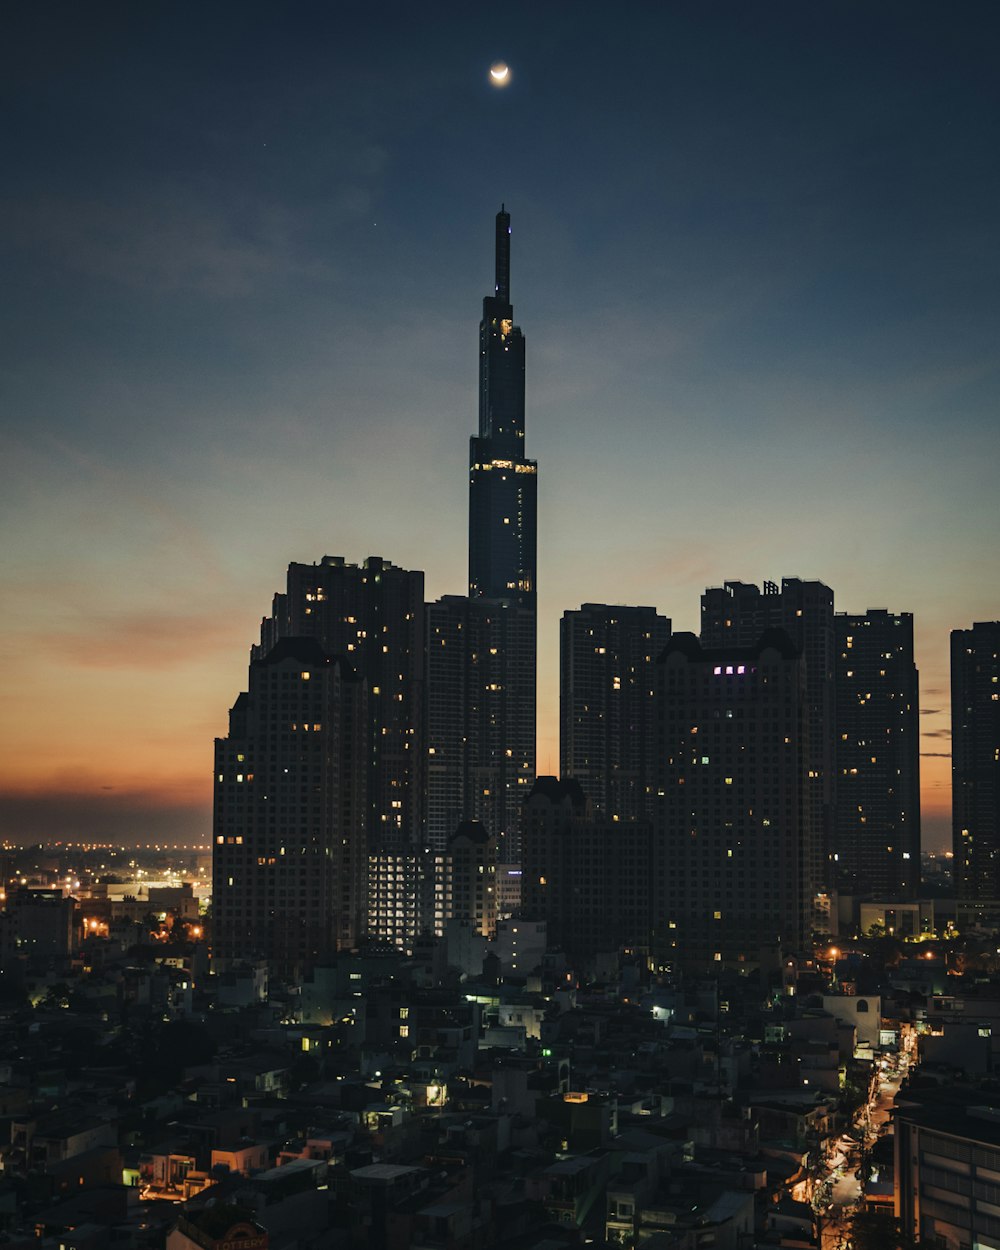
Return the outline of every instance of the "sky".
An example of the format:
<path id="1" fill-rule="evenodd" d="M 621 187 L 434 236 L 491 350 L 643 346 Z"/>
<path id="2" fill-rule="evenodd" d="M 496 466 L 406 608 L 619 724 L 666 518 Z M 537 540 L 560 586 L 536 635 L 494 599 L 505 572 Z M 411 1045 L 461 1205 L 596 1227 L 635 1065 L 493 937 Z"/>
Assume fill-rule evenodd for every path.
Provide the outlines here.
<path id="1" fill-rule="evenodd" d="M 819 578 L 834 588 L 838 611 L 913 611 L 921 688 L 924 846 L 945 846 L 950 818 L 948 631 L 999 616 L 1000 310 L 1000 9 L 994 3 L 672 2 L 467 4 L 176 2 L 53 4 L 8 5 L 0 53 L 0 263 L 4 277 L 0 307 L 0 621 L 0 834 L 8 839 L 209 840 L 213 743 L 246 679 L 248 652 L 290 562 L 376 554 L 426 572 L 427 598 L 466 590 L 468 439 L 477 426 L 477 336 L 482 297 L 492 291 L 493 217 L 503 201 L 512 216 L 512 299 L 527 342 L 527 454 L 539 460 L 539 772 L 558 772 L 558 616 L 584 602 L 655 604 L 680 629 L 697 630 L 701 590 L 729 579 Z M 488 66 L 501 57 L 512 69 L 507 88 L 491 87 Z"/>

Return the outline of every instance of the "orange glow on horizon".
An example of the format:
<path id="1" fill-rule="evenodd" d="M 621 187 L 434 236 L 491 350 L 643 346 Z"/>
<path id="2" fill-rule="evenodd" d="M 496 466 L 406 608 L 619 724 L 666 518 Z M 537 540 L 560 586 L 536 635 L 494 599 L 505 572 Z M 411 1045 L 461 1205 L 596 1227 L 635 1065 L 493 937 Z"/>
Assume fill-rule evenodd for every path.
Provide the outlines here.
<path id="1" fill-rule="evenodd" d="M 97 836 L 106 829 L 109 836 L 124 825 L 143 837 L 143 812 L 174 825 L 178 841 L 208 841 L 211 823 L 213 738 L 226 734 L 228 709 L 246 683 L 247 648 L 263 607 L 256 596 L 232 605 L 224 628 L 203 613 L 157 625 L 135 615 L 110 630 L 102 645 L 99 621 L 61 656 L 54 633 L 39 646 L 33 636 L 18 635 L 3 667 L 8 725 L 17 725 L 0 756 L 0 789 L 11 811 L 29 813 L 34 803 L 44 815 L 20 828 L 16 814 L 9 817 L 2 832 L 10 838 Z M 946 739 L 938 737 L 947 725 L 947 632 L 928 622 L 919 639 L 937 663 L 918 655 L 927 713 L 920 728 L 934 731 L 921 739 L 921 797 L 925 847 L 938 851 L 950 844 L 951 765 Z M 559 697 L 558 614 L 581 600 L 575 584 L 549 587 L 539 632 L 537 769 L 540 776 L 559 773 L 558 711 Z M 685 584 L 668 596 L 649 594 L 668 615 L 679 601 L 695 614 L 697 598 Z M 688 574 L 705 585 L 717 580 L 700 568 Z M 280 586 L 283 572 L 277 568 L 267 585 Z M 675 618 L 675 628 L 691 627 L 696 622 Z M 90 652 L 105 646 L 99 665 Z M 429 598 L 442 589 L 428 585 Z"/>

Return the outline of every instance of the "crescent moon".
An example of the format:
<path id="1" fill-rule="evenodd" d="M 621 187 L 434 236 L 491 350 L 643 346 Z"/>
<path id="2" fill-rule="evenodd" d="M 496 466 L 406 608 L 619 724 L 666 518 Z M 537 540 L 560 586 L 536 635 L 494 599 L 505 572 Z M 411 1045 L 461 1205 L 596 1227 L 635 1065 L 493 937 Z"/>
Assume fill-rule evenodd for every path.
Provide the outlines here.
<path id="1" fill-rule="evenodd" d="M 493 81 L 497 83 L 504 83 L 508 78 L 510 73 L 509 66 L 502 62 L 496 62 L 490 69 L 490 75 Z"/>

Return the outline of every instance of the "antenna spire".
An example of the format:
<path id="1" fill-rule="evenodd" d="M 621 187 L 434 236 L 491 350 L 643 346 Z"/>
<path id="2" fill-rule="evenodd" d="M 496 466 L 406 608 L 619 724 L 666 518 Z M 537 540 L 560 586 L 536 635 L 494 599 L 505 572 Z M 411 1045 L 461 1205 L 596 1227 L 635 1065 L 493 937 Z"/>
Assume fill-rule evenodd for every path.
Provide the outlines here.
<path id="1" fill-rule="evenodd" d="M 496 252 L 495 291 L 496 297 L 506 303 L 510 303 L 510 216 L 502 202 L 501 209 L 496 218 Z"/>

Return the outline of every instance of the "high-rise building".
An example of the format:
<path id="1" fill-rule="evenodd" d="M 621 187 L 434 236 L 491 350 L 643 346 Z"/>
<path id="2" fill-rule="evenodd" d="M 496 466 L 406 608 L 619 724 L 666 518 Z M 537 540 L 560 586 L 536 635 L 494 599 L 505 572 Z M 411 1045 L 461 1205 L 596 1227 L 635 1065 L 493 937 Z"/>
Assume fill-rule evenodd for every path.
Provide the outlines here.
<path id="1" fill-rule="evenodd" d="M 496 866 L 496 841 L 477 820 L 461 823 L 449 839 L 442 869 L 439 875 L 443 896 L 442 919 L 466 922 L 476 934 L 484 938 L 492 938 L 495 932 L 497 917 Z"/>
<path id="2" fill-rule="evenodd" d="M 831 850 L 835 879 L 842 889 L 883 898 L 914 898 L 920 882 L 919 734 L 918 675 L 914 662 L 912 614 L 870 608 L 864 615 L 836 614 L 835 804 Z"/>
<path id="3" fill-rule="evenodd" d="M 517 861 L 514 849 L 519 811 L 534 779 L 535 657 L 536 619 L 534 609 L 516 602 L 446 596 L 428 606 L 428 845 L 438 854 L 462 820 L 477 819 L 497 838 L 503 862 Z"/>
<path id="4" fill-rule="evenodd" d="M 518 860 L 518 814 L 535 774 L 536 650 L 536 463 L 525 458 L 524 337 L 514 322 L 510 293 L 510 215 L 503 210 L 496 217 L 495 292 L 484 299 L 479 358 L 479 431 L 470 444 L 469 547 L 469 597 L 449 596 L 427 606 L 429 755 L 428 844 L 438 854 L 462 820 L 479 820 L 497 841 L 499 858 L 507 864 Z"/>
<path id="5" fill-rule="evenodd" d="M 817 860 L 812 872 L 827 883 L 831 878 L 830 858 L 833 841 L 833 811 L 835 788 L 835 710 L 834 669 L 835 647 L 833 591 L 822 582 L 783 577 L 780 587 L 772 581 L 765 581 L 762 593 L 756 585 L 727 580 L 722 588 L 706 589 L 701 602 L 701 642 L 708 647 L 753 646 L 765 629 L 783 629 L 803 655 L 806 667 L 806 695 L 808 718 L 806 780 L 811 793 L 808 807 L 814 827 L 808 843 Z"/>
<path id="6" fill-rule="evenodd" d="M 402 569 L 379 557 L 369 557 L 360 566 L 326 555 L 318 564 L 293 563 L 289 566 L 286 591 L 275 596 L 271 616 L 262 622 L 259 656 L 284 637 L 314 637 L 326 652 L 342 656 L 368 684 L 368 708 L 365 735 L 367 805 L 365 825 L 370 885 L 367 936 L 398 945 L 409 945 L 419 931 L 425 839 L 426 745 L 424 575 L 419 571 Z"/>
<path id="7" fill-rule="evenodd" d="M 452 595 L 426 605 L 427 670 L 427 710 L 428 776 L 427 842 L 436 857 L 443 856 L 448 840 L 472 809 L 468 769 L 474 750 L 470 742 L 470 723 L 469 706 L 477 677 L 471 657 L 479 650 L 468 641 L 474 626 L 468 597 Z"/>
<path id="8" fill-rule="evenodd" d="M 525 342 L 520 328 L 514 324 L 510 287 L 510 215 L 502 208 L 496 218 L 494 294 L 484 298 L 479 337 L 479 432 L 470 441 L 469 595 L 472 599 L 513 600 L 534 608 L 536 591 L 536 504 L 537 462 L 525 459 Z"/>
<path id="9" fill-rule="evenodd" d="M 626 949 L 649 951 L 651 922 L 652 838 L 649 821 L 618 822 L 595 814 L 578 780 L 539 776 L 524 806 L 522 832 L 521 918 L 545 922 L 548 942 L 584 965 L 595 954 Z"/>
<path id="10" fill-rule="evenodd" d="M 810 811 L 813 789 L 808 785 L 809 701 L 804 657 L 783 630 L 766 630 L 753 646 L 702 647 L 693 634 L 673 634 L 656 668 L 656 803 L 654 826 L 653 948 L 661 964 L 677 961 L 693 966 L 755 960 L 763 945 L 803 946 L 817 924 L 817 858 L 812 842 L 818 832 Z"/>
<path id="11" fill-rule="evenodd" d="M 377 556 L 368 557 L 360 567 L 339 556 L 324 556 L 319 564 L 292 563 L 288 568 L 286 593 L 275 595 L 272 616 L 262 622 L 261 647 L 265 649 L 283 636 L 314 637 L 328 653 L 342 655 L 368 683 L 370 700 L 369 759 L 369 841 L 373 847 L 398 850 L 420 847 L 423 839 L 426 744 L 424 738 L 425 696 L 424 573 L 400 568 Z"/>
<path id="12" fill-rule="evenodd" d="M 585 604 L 577 611 L 567 611 L 562 616 L 560 638 L 560 765 L 563 778 L 577 781 L 597 816 L 613 821 L 635 821 L 649 814 L 652 790 L 651 759 L 653 718 L 653 689 L 655 664 L 670 635 L 671 622 L 653 608 Z"/>
<path id="13" fill-rule="evenodd" d="M 953 852 L 959 927 L 971 922 L 993 929 L 1000 927 L 1000 621 L 974 623 L 970 629 L 952 631 L 951 640 L 953 824 Z"/>
<path id="14" fill-rule="evenodd" d="M 213 834 L 213 956 L 220 964 L 260 956 L 285 976 L 300 976 L 341 949 L 355 945 L 363 932 L 365 919 L 368 690 L 346 661 L 329 655 L 315 638 L 285 637 L 250 663 L 248 690 L 239 695 L 231 711 L 228 737 L 216 740 Z"/>

